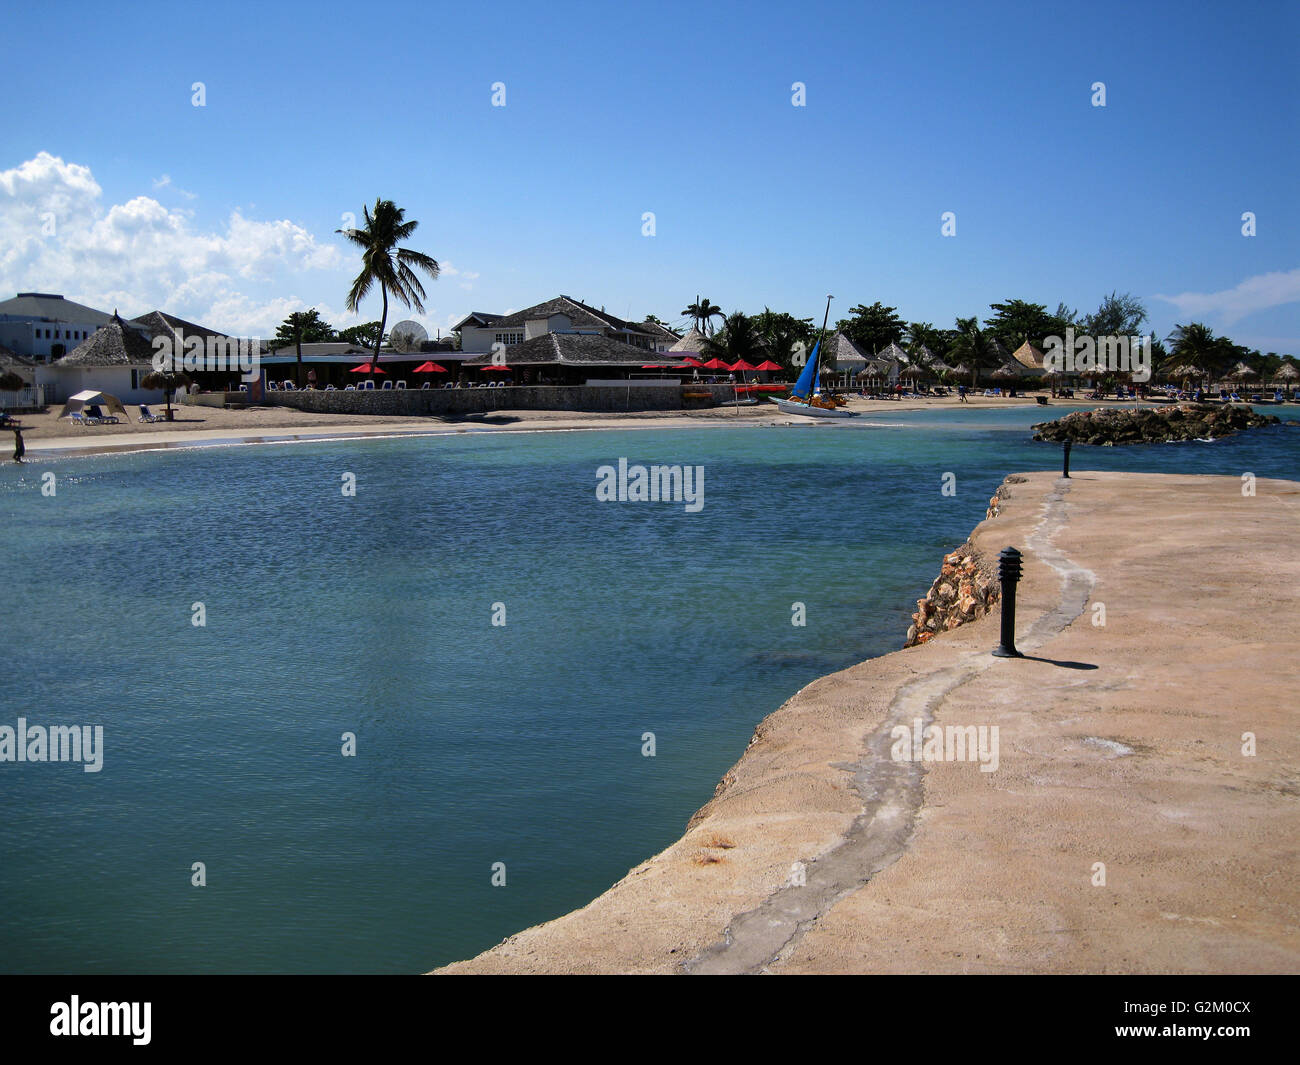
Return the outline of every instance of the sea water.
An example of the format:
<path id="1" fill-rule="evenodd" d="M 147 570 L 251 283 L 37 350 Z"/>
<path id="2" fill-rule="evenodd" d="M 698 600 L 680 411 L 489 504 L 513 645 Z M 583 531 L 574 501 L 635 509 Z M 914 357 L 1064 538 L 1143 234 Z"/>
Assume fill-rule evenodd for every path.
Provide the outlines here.
<path id="1" fill-rule="evenodd" d="M 0 725 L 103 727 L 101 771 L 66 762 L 0 762 L 0 971 L 26 973 L 418 972 L 486 949 L 513 932 L 580 906 L 678 837 L 765 716 L 813 678 L 901 646 L 915 599 L 926 592 L 945 552 L 963 541 L 1007 472 L 1060 468 L 1060 448 L 1028 439 L 1041 408 L 889 414 L 884 404 L 854 422 L 789 427 L 492 434 L 234 447 L 45 460 L 0 468 L 0 510 L 5 536 Z M 1300 430 L 1274 427 L 1213 443 L 1074 449 L 1073 468 L 1300 477 Z M 597 499 L 598 469 L 620 463 L 701 468 L 704 505 Z"/>

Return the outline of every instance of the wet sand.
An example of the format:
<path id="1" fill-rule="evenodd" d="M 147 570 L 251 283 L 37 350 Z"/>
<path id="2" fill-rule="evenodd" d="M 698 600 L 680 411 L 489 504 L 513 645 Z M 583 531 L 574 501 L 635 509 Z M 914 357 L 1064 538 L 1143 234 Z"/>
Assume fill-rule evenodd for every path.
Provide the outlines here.
<path id="1" fill-rule="evenodd" d="M 1260 480 L 1255 497 L 1243 497 L 1238 478 L 1083 472 L 1067 481 L 1043 472 L 1014 483 L 999 515 L 980 524 L 971 540 L 987 559 L 1011 544 L 1025 552 L 1016 640 L 1024 659 L 993 658 L 1000 622 L 995 614 L 918 645 L 814 681 L 761 723 L 748 749 L 677 843 L 643 863 L 584 908 L 511 937 L 485 954 L 438 970 L 451 973 L 680 973 L 1025 972 L 1278 973 L 1300 970 L 1300 730 L 1296 729 L 1294 648 L 1300 635 L 1299 586 L 1300 483 Z M 901 761 L 891 757 L 895 726 L 929 725 L 999 728 L 998 769 L 985 773 L 975 761 Z M 1257 753 L 1242 753 L 1249 732 Z"/>

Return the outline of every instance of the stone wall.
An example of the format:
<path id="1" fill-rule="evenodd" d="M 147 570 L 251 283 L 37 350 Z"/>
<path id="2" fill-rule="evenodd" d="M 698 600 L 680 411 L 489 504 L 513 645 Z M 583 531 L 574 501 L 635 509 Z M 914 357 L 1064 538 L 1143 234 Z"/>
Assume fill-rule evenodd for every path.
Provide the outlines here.
<path id="1" fill-rule="evenodd" d="M 935 580 L 925 598 L 917 600 L 917 610 L 913 615 L 904 646 L 908 647 L 927 642 L 940 634 L 988 614 L 1000 600 L 1000 584 L 995 567 L 986 562 L 969 541 L 944 557 L 940 575 Z M 1026 481 L 1024 477 L 1013 475 L 1007 477 L 989 500 L 985 521 L 997 517 L 1009 495 L 1008 485 Z"/>
<path id="2" fill-rule="evenodd" d="M 495 388 L 407 390 L 327 391 L 314 390 L 267 393 L 267 403 L 320 413 L 344 413 L 401 416 L 452 416 L 501 410 L 559 410 L 595 412 L 674 410 L 708 407 L 733 397 L 732 387 L 725 385 L 709 386 L 691 383 L 686 389 L 678 385 L 625 387 L 611 386 L 514 386 Z M 684 400 L 682 392 L 712 392 L 713 400 Z"/>

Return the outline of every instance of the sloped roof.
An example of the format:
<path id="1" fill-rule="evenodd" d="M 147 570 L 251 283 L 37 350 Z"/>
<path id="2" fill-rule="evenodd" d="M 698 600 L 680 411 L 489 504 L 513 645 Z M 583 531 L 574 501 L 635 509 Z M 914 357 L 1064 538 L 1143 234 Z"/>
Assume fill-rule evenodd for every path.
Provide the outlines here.
<path id="1" fill-rule="evenodd" d="M 876 353 L 874 357 L 880 359 L 897 361 L 902 365 L 906 365 L 911 361 L 909 356 L 905 350 L 895 342 L 891 342 L 886 348 Z"/>
<path id="2" fill-rule="evenodd" d="M 505 349 L 506 365 L 625 365 L 641 366 L 651 356 L 644 350 L 599 334 L 548 333 Z M 470 367 L 488 365 L 492 360 L 491 354 L 485 354 L 464 361 L 464 365 Z"/>
<path id="3" fill-rule="evenodd" d="M 660 339 L 665 340 L 672 339 L 674 342 L 681 339 L 677 333 L 657 322 L 647 320 L 644 322 L 637 324 L 634 328 Z"/>
<path id="4" fill-rule="evenodd" d="M 925 345 L 921 345 L 915 356 L 915 361 L 920 365 L 936 373 L 943 373 L 952 372 L 953 368 L 937 356 Z"/>
<path id="5" fill-rule="evenodd" d="M 819 357 L 824 360 L 832 361 L 836 364 L 837 368 L 846 369 L 863 366 L 872 360 L 848 337 L 837 331 L 825 344 L 823 351 Z"/>
<path id="6" fill-rule="evenodd" d="M 75 302 L 57 294 L 29 292 L 17 294 L 14 298 L 0 302 L 0 315 L 10 315 L 23 317 L 47 319 L 53 321 L 77 321 L 101 325 L 107 323 L 113 315 Z"/>
<path id="7" fill-rule="evenodd" d="M 34 360 L 16 353 L 0 344 L 0 368 L 8 369 L 13 368 L 34 368 L 37 364 Z"/>
<path id="8" fill-rule="evenodd" d="M 159 310 L 155 310 L 130 320 L 130 324 L 139 326 L 150 340 L 160 336 L 167 336 L 174 342 L 182 338 L 177 335 L 183 333 L 183 337 L 198 336 L 205 338 L 210 337 L 225 337 L 225 334 L 166 313 Z"/>
<path id="9" fill-rule="evenodd" d="M 58 367 L 139 366 L 151 364 L 154 352 L 152 344 L 143 334 L 114 314 L 106 325 L 102 326 L 71 352 L 56 361 L 53 365 Z"/>
<path id="10" fill-rule="evenodd" d="M 670 351 L 678 351 L 692 353 L 698 353 L 703 351 L 706 338 L 696 327 L 692 326 L 686 334 L 669 348 Z"/>
<path id="11" fill-rule="evenodd" d="M 454 331 L 462 330 L 467 324 L 473 324 L 483 326 L 493 325 L 502 319 L 503 315 L 494 313 L 471 311 L 468 315 L 453 327 Z"/>
<path id="12" fill-rule="evenodd" d="M 1031 370 L 1045 371 L 1045 355 L 1027 340 L 1012 353 L 1012 359 Z"/>
<path id="13" fill-rule="evenodd" d="M 643 332 L 641 326 L 633 324 L 567 296 L 561 295 L 555 298 L 500 318 L 491 324 L 495 327 L 504 328 L 522 326 L 528 321 L 543 319 L 559 314 L 567 316 L 575 328 L 627 330 L 635 332 Z"/>

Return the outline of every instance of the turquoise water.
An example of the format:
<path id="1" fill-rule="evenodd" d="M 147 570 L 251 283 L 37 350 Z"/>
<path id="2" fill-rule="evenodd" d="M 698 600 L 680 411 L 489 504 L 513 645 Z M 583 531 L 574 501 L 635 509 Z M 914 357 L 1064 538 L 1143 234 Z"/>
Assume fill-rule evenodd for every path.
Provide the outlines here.
<path id="1" fill-rule="evenodd" d="M 900 646 L 912 608 L 935 574 L 942 552 L 963 541 L 1007 472 L 1059 467 L 1059 447 L 1029 442 L 1027 428 L 1041 410 L 955 411 L 872 415 L 862 425 L 489 435 L 258 446 L 57 460 L 0 468 L 6 566 L 0 723 L 103 725 L 104 770 L 90 775 L 74 764 L 0 764 L 0 970 L 11 972 L 416 972 L 487 948 L 508 934 L 581 905 L 675 838 L 742 751 L 758 721 L 813 677 Z M 1075 450 L 1074 467 L 1300 477 L 1300 431 L 1278 427 L 1211 444 Z M 596 468 L 619 461 L 703 465 L 706 506 L 596 502 Z M 357 757 L 341 757 L 342 732 L 357 734 Z M 206 863 L 207 887 L 191 887 L 191 863 Z M 791 626 L 793 602 L 806 604 L 807 627 Z M 655 733 L 656 757 L 642 757 L 642 733 Z M 956 497 L 940 494 L 943 473 L 956 474 Z M 356 497 L 341 495 L 342 474 L 356 474 Z M 41 495 L 44 472 L 56 473 L 57 495 Z M 491 885 L 494 862 L 506 863 L 506 886 Z M 491 626 L 493 603 L 505 604 L 506 626 Z M 204 603 L 206 627 L 191 625 L 193 603 Z"/>

